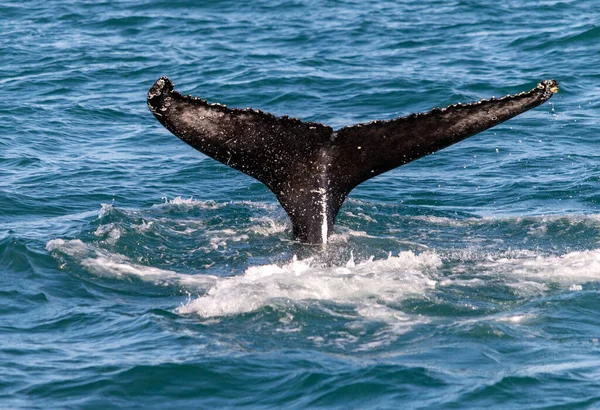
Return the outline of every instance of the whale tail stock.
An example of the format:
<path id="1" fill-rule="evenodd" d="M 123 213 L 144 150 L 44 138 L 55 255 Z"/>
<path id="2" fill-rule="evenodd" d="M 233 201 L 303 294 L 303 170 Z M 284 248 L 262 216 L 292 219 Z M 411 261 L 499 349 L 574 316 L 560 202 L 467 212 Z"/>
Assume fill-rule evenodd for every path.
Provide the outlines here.
<path id="1" fill-rule="evenodd" d="M 279 117 L 254 109 L 232 109 L 220 104 L 215 104 L 174 91 L 172 82 L 166 77 L 161 77 L 152 86 L 147 95 L 148 107 L 161 124 L 179 138 L 199 151 L 264 183 L 275 195 L 291 219 L 295 238 L 306 243 L 326 243 L 341 205 L 352 189 L 368 179 L 451 145 L 496 125 L 543 103 L 559 90 L 556 80 L 543 81 L 530 91 L 497 99 L 492 99 L 466 104 L 458 104 L 384 121 L 376 121 L 344 127 L 335 131 L 330 127 L 319 123 L 307 122 L 285 116 Z"/>

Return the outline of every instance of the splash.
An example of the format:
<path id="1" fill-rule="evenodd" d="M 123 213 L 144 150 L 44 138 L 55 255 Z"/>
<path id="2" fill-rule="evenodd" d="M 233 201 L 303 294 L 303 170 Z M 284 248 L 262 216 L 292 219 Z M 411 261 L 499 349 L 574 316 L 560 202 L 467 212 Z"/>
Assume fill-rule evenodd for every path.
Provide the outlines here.
<path id="1" fill-rule="evenodd" d="M 566 292 L 581 291 L 586 283 L 600 280 L 600 250 L 573 252 L 556 256 L 543 256 L 531 251 L 513 252 L 506 255 L 492 255 L 482 258 L 480 254 L 465 252 L 447 259 L 434 251 L 426 250 L 420 253 L 405 251 L 385 259 L 355 261 L 353 256 L 340 266 L 330 266 L 312 258 L 300 260 L 294 256 L 289 263 L 249 266 L 239 275 L 226 277 L 207 274 L 186 274 L 139 264 L 125 256 L 102 248 L 104 242 L 87 244 L 78 239 L 71 240 L 55 239 L 47 243 L 46 250 L 68 257 L 92 275 L 120 278 L 134 277 L 160 285 L 177 285 L 198 296 L 190 299 L 176 309 L 179 314 L 191 314 L 206 318 L 212 318 L 250 313 L 267 307 L 286 312 L 289 307 L 312 306 L 324 307 L 331 303 L 351 308 L 355 316 L 400 324 L 405 322 L 406 316 L 401 307 L 402 302 L 412 298 L 435 301 L 454 289 L 461 288 L 479 289 L 489 287 L 492 283 L 512 288 L 520 298 L 548 292 L 557 287 Z"/>
<path id="2" fill-rule="evenodd" d="M 438 255 L 431 253 L 416 255 L 409 251 L 387 259 L 377 261 L 369 260 L 355 264 L 352 260 L 342 267 L 328 267 L 313 265 L 312 260 L 299 260 L 294 257 L 290 263 L 279 266 L 275 264 L 249 267 L 241 276 L 220 279 L 206 294 L 179 307 L 177 311 L 183 314 L 194 313 L 204 317 L 211 317 L 246 313 L 257 310 L 265 306 L 279 306 L 302 301 L 329 301 L 341 303 L 353 303 L 359 305 L 376 301 L 391 303 L 400 301 L 411 295 L 422 295 L 427 289 L 435 286 L 436 282 L 426 272 L 440 267 L 442 263 Z"/>
<path id="3" fill-rule="evenodd" d="M 226 206 L 226 203 L 219 203 L 210 199 L 205 201 L 192 198 L 194 197 L 185 198 L 178 196 L 170 200 L 168 197 L 163 197 L 164 202 L 160 204 L 156 204 L 151 207 L 154 209 L 162 209 L 166 210 L 174 208 L 178 208 L 189 209 L 193 208 L 198 209 L 208 209 L 206 210 L 220 209 Z"/>
<path id="4" fill-rule="evenodd" d="M 173 285 L 186 286 L 194 289 L 203 288 L 215 283 L 216 277 L 211 275 L 190 275 L 143 265 L 135 263 L 125 256 L 120 254 L 110 252 L 86 243 L 78 239 L 66 240 L 60 238 L 49 241 L 45 247 L 48 251 L 68 256 L 72 258 L 89 273 L 98 276 L 121 278 L 135 277 L 141 280 L 148 281 L 160 286 Z"/>

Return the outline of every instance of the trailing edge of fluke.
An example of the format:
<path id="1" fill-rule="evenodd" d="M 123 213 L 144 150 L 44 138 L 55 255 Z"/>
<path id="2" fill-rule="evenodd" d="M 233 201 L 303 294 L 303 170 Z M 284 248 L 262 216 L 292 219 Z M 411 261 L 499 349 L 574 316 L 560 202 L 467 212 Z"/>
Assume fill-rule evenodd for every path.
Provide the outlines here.
<path id="1" fill-rule="evenodd" d="M 148 107 L 161 124 L 179 138 L 199 151 L 264 183 L 275 195 L 291 219 L 295 238 L 304 243 L 326 243 L 341 205 L 352 189 L 368 179 L 444 148 L 494 126 L 541 104 L 559 90 L 556 80 L 545 80 L 529 91 L 496 99 L 483 100 L 467 104 L 458 104 L 388 120 L 353 125 L 336 130 L 323 124 L 303 121 L 285 116 L 279 117 L 254 109 L 233 109 L 174 91 L 172 82 L 166 77 L 160 77 L 146 95 Z"/>

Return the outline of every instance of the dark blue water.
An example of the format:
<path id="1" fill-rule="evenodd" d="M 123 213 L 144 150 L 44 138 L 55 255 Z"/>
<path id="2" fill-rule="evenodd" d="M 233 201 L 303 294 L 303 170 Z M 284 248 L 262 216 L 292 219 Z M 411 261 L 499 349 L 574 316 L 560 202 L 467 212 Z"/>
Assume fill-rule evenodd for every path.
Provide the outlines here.
<path id="1" fill-rule="evenodd" d="M 600 406 L 600 157 L 598 153 L 600 92 L 600 10 L 594 1 L 320 1 L 219 1 L 0 2 L 0 408 L 340 408 L 596 408 Z M 147 88 L 161 75 L 169 75 L 179 90 L 234 107 L 252 107 L 337 127 L 528 90 L 544 79 L 557 78 L 562 90 L 548 103 L 466 141 L 371 180 L 357 188 L 341 210 L 331 243 L 324 249 L 302 246 L 292 240 L 290 222 L 265 186 L 194 151 L 167 132 L 146 109 Z"/>

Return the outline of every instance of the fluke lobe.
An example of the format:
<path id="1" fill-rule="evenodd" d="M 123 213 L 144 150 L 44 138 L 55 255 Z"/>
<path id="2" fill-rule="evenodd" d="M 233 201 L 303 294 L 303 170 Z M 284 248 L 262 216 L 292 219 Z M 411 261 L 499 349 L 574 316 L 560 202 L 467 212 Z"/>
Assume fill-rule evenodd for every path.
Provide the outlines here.
<path id="1" fill-rule="evenodd" d="M 254 109 L 233 109 L 174 91 L 172 82 L 166 77 L 160 77 L 150 89 L 147 96 L 148 107 L 161 124 L 182 140 L 201 152 L 264 183 L 275 195 L 291 219 L 294 236 L 304 243 L 326 243 L 342 203 L 353 188 L 370 178 L 437 151 L 496 125 L 543 103 L 559 90 L 556 80 L 545 80 L 528 92 L 466 104 L 458 104 L 388 120 L 353 125 L 336 130 L 319 123 L 306 122 L 285 116 L 279 117 Z"/>

